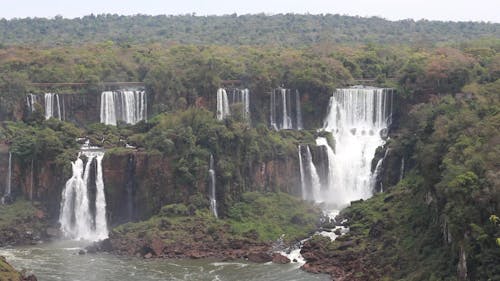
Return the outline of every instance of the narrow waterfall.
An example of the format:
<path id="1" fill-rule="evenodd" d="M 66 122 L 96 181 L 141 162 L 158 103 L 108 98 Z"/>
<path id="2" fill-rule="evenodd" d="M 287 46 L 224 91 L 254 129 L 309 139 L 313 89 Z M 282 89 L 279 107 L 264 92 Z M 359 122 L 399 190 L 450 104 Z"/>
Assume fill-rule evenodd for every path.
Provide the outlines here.
<path id="1" fill-rule="evenodd" d="M 317 202 L 322 200 L 321 193 L 320 195 L 321 189 L 320 178 L 319 178 L 317 170 L 313 162 L 312 157 L 312 155 L 309 146 L 307 146 L 306 149 L 306 160 L 309 174 L 311 178 L 311 193 L 312 197 L 311 199 Z"/>
<path id="2" fill-rule="evenodd" d="M 317 144 L 327 146 L 329 169 L 329 183 L 324 197 L 335 208 L 341 209 L 354 200 L 369 198 L 372 194 L 372 188 L 371 161 L 374 157 L 376 148 L 384 144 L 388 127 L 391 121 L 392 109 L 392 93 L 390 89 L 355 87 L 357 88 L 340 89 L 336 90 L 330 100 L 328 112 L 324 125 L 324 130 L 332 133 L 335 140 L 335 152 L 328 144 L 325 138 L 317 138 Z"/>
<path id="3" fill-rule="evenodd" d="M 405 171 L 405 162 L 404 155 L 401 160 L 400 173 L 400 175 L 399 180 L 401 181 L 403 179 Z"/>
<path id="4" fill-rule="evenodd" d="M 37 102 L 37 96 L 33 94 L 28 94 L 26 97 L 26 104 L 30 112 L 34 112 L 36 108 L 35 109 L 35 105 Z"/>
<path id="5" fill-rule="evenodd" d="M 121 90 L 117 91 L 106 91 L 102 92 L 101 97 L 100 117 L 101 123 L 109 125 L 116 125 L 118 121 L 122 121 L 128 124 L 135 124 L 142 120 L 147 120 L 147 96 L 144 90 Z"/>
<path id="6" fill-rule="evenodd" d="M 209 171 L 208 169 L 209 175 L 209 191 L 210 207 L 215 217 L 218 218 L 217 208 L 216 193 L 216 182 L 214 166 L 214 161 L 212 153 L 210 156 Z"/>
<path id="7" fill-rule="evenodd" d="M 306 184 L 305 173 L 306 167 L 304 167 L 304 164 L 302 158 L 302 154 L 301 149 L 302 151 L 302 146 L 300 145 L 299 144 L 298 149 L 299 167 L 300 171 L 301 187 L 301 192 L 303 201 L 308 199 L 307 187 Z"/>
<path id="8" fill-rule="evenodd" d="M 301 108 L 300 95 L 297 90 L 295 94 L 295 98 L 292 98 L 292 93 L 290 89 L 279 88 L 271 92 L 270 103 L 270 127 L 276 130 L 287 129 L 292 129 L 299 130 L 303 129 L 302 120 L 302 112 Z"/>
<path id="9" fill-rule="evenodd" d="M 378 161 L 376 166 L 371 176 L 371 179 L 370 184 L 372 188 L 373 192 L 382 192 L 384 191 L 383 186 L 383 184 L 380 178 L 380 173 L 385 160 L 390 150 L 390 148 L 386 149 L 383 157 Z"/>
<path id="10" fill-rule="evenodd" d="M 58 94 L 50 93 L 45 93 L 44 98 L 45 116 L 46 120 L 50 118 L 56 118 L 60 120 L 62 119 L 61 116 L 61 110 L 59 96 Z"/>
<path id="11" fill-rule="evenodd" d="M 108 237 L 108 233 L 106 217 L 106 206 L 102 170 L 102 159 L 104 155 L 103 151 L 92 149 L 84 149 L 79 155 L 76 161 L 72 163 L 72 167 L 73 175 L 66 183 L 65 187 L 62 192 L 62 196 L 59 221 L 64 236 L 71 239 L 96 241 L 104 239 Z M 96 191 L 95 202 L 90 202 L 89 196 L 91 185 L 89 181 L 92 163 L 96 162 L 95 181 L 95 185 Z M 87 160 L 84 168 L 84 163 L 80 155 L 86 156 Z M 95 204 L 95 211 L 93 214 L 91 206 Z"/>
<path id="12" fill-rule="evenodd" d="M 298 130 L 302 130 L 303 129 L 302 116 L 301 103 L 299 91 L 296 91 L 295 95 L 296 99 L 295 98 L 296 102 L 297 122 L 297 128 Z"/>
<path id="13" fill-rule="evenodd" d="M 230 115 L 229 103 L 227 93 L 225 89 L 221 88 L 219 88 L 217 92 L 217 118 L 218 120 L 222 120 L 228 116 Z"/>
<path id="14" fill-rule="evenodd" d="M 322 201 L 321 196 L 321 185 L 320 178 L 318 174 L 317 169 L 313 161 L 312 154 L 309 146 L 307 145 L 305 146 L 299 145 L 299 162 L 301 178 L 301 184 L 302 198 L 305 200 Z M 303 154 L 305 151 L 305 159 L 303 159 Z"/>
<path id="15" fill-rule="evenodd" d="M 7 175 L 5 185 L 4 193 L 1 199 L 1 203 L 4 204 L 10 201 L 11 194 L 11 190 L 12 172 L 12 153 L 10 152 L 9 151 L 8 168 Z"/>

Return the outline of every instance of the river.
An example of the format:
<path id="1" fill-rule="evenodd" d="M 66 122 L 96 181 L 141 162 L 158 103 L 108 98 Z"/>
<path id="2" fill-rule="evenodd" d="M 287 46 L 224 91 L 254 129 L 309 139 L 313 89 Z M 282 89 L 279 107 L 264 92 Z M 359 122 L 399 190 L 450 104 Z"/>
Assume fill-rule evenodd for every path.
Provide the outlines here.
<path id="1" fill-rule="evenodd" d="M 298 264 L 279 265 L 271 263 L 259 264 L 242 261 L 222 262 L 210 260 L 166 260 L 156 259 L 148 260 L 131 257 L 121 257 L 105 253 L 78 255 L 78 251 L 86 245 L 73 241 L 61 241 L 30 246 L 6 248 L 0 248 L 0 255 L 5 257 L 16 269 L 35 274 L 39 281 L 105 281 L 109 280 L 134 281 L 184 280 L 253 280 L 257 281 L 274 280 L 329 280 L 328 276 L 307 273 L 299 269 Z"/>

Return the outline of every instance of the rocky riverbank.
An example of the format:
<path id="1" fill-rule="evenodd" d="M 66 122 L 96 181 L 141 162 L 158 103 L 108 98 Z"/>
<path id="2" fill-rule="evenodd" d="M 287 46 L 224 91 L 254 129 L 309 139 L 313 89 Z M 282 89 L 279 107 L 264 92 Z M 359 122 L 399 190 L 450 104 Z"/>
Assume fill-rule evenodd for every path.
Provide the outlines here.
<path id="1" fill-rule="evenodd" d="M 49 223 L 46 217 L 45 213 L 41 207 L 23 200 L 18 200 L 11 204 L 0 205 L 0 212 L 2 215 L 0 218 L 0 246 L 15 245 L 25 245 L 37 243 L 56 235 L 58 231 L 49 227 Z"/>
<path id="2" fill-rule="evenodd" d="M 37 279 L 34 275 L 30 275 L 26 276 L 13 268 L 6 260 L 4 257 L 0 256 L 0 281 L 37 281 Z"/>
<path id="3" fill-rule="evenodd" d="M 182 204 L 173 204 L 164 206 L 158 215 L 152 217 L 146 221 L 125 224 L 115 228 L 111 231 L 108 239 L 87 248 L 87 252 L 106 251 L 114 254 L 152 258 L 212 258 L 223 260 L 244 259 L 255 262 L 265 262 L 274 261 L 278 263 L 284 263 L 291 262 L 285 257 L 274 253 L 278 247 L 276 241 L 280 241 L 280 250 L 312 234 L 317 229 L 321 214 L 319 209 L 292 196 L 282 193 L 262 193 L 253 192 L 243 194 L 242 201 L 234 204 L 228 211 L 228 218 L 216 219 L 210 212 L 208 208 L 191 208 Z"/>

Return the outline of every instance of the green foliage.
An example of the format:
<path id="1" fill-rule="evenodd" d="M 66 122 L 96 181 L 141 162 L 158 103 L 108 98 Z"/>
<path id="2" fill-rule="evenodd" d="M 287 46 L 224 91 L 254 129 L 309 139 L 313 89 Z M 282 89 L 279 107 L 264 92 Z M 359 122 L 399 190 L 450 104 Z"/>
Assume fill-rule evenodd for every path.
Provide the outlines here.
<path id="1" fill-rule="evenodd" d="M 202 194 L 196 194 L 191 197 L 190 207 L 183 204 L 171 204 L 163 206 L 158 214 L 145 221 L 134 223 L 129 223 L 114 228 L 113 232 L 123 237 L 136 238 L 157 236 L 164 237 L 165 243 L 193 243 L 193 232 L 202 233 L 201 237 L 211 243 L 215 239 L 224 239 L 225 241 L 246 240 L 251 243 L 272 242 L 284 235 L 285 240 L 292 243 L 309 235 L 316 229 L 316 225 L 321 214 L 320 210 L 292 196 L 282 193 L 265 193 L 251 192 L 242 194 L 242 199 L 230 207 L 229 218 L 215 219 L 210 213 L 209 204 Z"/>
<path id="2" fill-rule="evenodd" d="M 420 45 L 451 41 L 458 42 L 487 36 L 498 39 L 498 24 L 492 23 L 419 21 L 407 20 L 391 22 L 377 17 L 365 18 L 328 14 L 321 15 L 299 14 L 279 14 L 270 16 L 262 14 L 248 15 L 229 15 L 217 16 L 173 15 L 150 16 L 144 15 L 126 16 L 107 14 L 91 15 L 76 19 L 55 18 L 50 20 L 39 18 L 13 19 L 0 21 L 0 31 L 3 35 L 0 41 L 2 45 L 20 44 L 31 45 L 55 45 L 59 42 L 65 44 L 77 44 L 100 41 L 104 48 L 114 44 L 125 46 L 148 41 L 169 43 L 174 42 L 192 44 L 219 44 L 223 42 L 234 45 L 262 45 L 301 46 L 317 43 L 333 44 L 352 43 L 365 43 L 369 42 L 398 44 L 418 41 Z M 137 59 L 148 60 L 147 55 Z"/>

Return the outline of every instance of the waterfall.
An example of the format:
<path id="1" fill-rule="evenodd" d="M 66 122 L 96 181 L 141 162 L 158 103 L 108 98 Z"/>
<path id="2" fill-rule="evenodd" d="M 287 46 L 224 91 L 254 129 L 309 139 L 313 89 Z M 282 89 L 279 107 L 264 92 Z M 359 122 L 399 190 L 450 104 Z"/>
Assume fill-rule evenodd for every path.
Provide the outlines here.
<path id="1" fill-rule="evenodd" d="M 37 96 L 33 94 L 28 94 L 26 97 L 26 104 L 30 111 L 30 112 L 34 112 L 36 108 L 35 109 L 35 105 L 37 102 Z"/>
<path id="2" fill-rule="evenodd" d="M 304 146 L 299 145 L 299 151 L 298 149 L 299 157 L 299 162 L 301 178 L 301 184 L 302 198 L 305 200 L 322 201 L 321 194 L 321 185 L 320 178 L 317 171 L 315 164 L 313 162 L 312 154 L 308 145 Z M 302 151 L 305 147 L 305 159 L 302 158 Z"/>
<path id="3" fill-rule="evenodd" d="M 270 122 L 271 128 L 276 130 L 287 129 L 292 129 L 299 130 L 303 129 L 302 120 L 302 115 L 300 99 L 300 95 L 298 91 L 296 91 L 294 100 L 290 89 L 278 88 L 271 92 L 270 105 Z"/>
<path id="4" fill-rule="evenodd" d="M 315 166 L 312 160 L 312 155 L 309 146 L 307 146 L 306 149 L 306 160 L 309 173 L 309 174 L 311 178 L 311 188 L 312 200 L 317 201 L 315 202 L 322 201 L 321 193 L 320 195 L 321 189 L 320 179 L 319 177 Z"/>
<path id="5" fill-rule="evenodd" d="M 302 146 L 300 144 L 298 147 L 299 166 L 300 170 L 301 188 L 302 199 L 304 200 L 308 199 L 307 187 L 306 186 L 305 172 L 306 168 L 305 168 L 303 163 L 301 150 Z"/>
<path id="6" fill-rule="evenodd" d="M 210 156 L 209 171 L 209 189 L 210 207 L 215 217 L 218 218 L 217 208 L 216 193 L 216 182 L 214 166 L 214 161 L 212 153 Z"/>
<path id="7" fill-rule="evenodd" d="M 45 93 L 44 98 L 45 116 L 46 120 L 52 118 L 56 118 L 60 120 L 62 119 L 61 116 L 61 112 L 59 96 L 58 94 L 50 93 Z"/>
<path id="8" fill-rule="evenodd" d="M 88 240 L 92 241 L 104 239 L 108 237 L 108 233 L 106 217 L 106 206 L 102 170 L 102 160 L 104 152 L 92 148 L 82 150 L 75 162 L 72 162 L 72 176 L 66 183 L 65 187 L 62 192 L 62 196 L 59 221 L 61 225 L 61 229 L 65 237 L 78 240 Z M 96 162 L 95 181 L 96 192 L 95 205 L 95 214 L 91 210 L 91 203 L 89 197 L 91 166 L 94 161 Z M 86 156 L 87 160 L 85 167 L 80 155 Z"/>
<path id="9" fill-rule="evenodd" d="M 405 170 L 405 164 L 404 155 L 401 160 L 400 173 L 399 181 L 401 181 L 403 179 Z"/>
<path id="10" fill-rule="evenodd" d="M 250 120 L 250 106 L 249 91 L 248 89 L 245 89 L 241 90 L 241 98 L 243 105 L 243 115 L 246 120 Z"/>
<path id="11" fill-rule="evenodd" d="M 387 103 L 392 103 L 392 91 L 388 89 L 358 87 L 354 88 L 336 90 L 330 100 L 328 112 L 324 125 L 324 130 L 332 133 L 335 140 L 335 153 L 324 138 L 317 138 L 317 144 L 326 146 L 329 164 L 328 187 L 325 197 L 336 209 L 344 207 L 354 200 L 369 198 L 372 194 L 372 186 L 371 161 L 374 157 L 376 148 L 384 144 L 388 126 L 391 121 L 392 105 L 388 108 Z"/>
<path id="12" fill-rule="evenodd" d="M 218 120 L 222 120 L 228 116 L 230 115 L 230 111 L 229 106 L 228 97 L 225 89 L 221 88 L 219 88 L 217 92 L 217 118 Z"/>
<path id="13" fill-rule="evenodd" d="M 2 198 L 1 199 L 1 203 L 4 204 L 10 201 L 11 194 L 11 190 L 12 172 L 12 153 L 10 152 L 9 151 L 8 168 L 7 175 L 5 185 L 4 193 Z"/>
<path id="14" fill-rule="evenodd" d="M 100 117 L 101 123 L 109 125 L 116 125 L 118 121 L 123 121 L 128 124 L 135 124 L 142 120 L 147 120 L 147 96 L 144 90 L 121 90 L 117 91 L 106 91 L 102 92 L 101 97 Z"/>
<path id="15" fill-rule="evenodd" d="M 303 129 L 302 116 L 301 103 L 300 99 L 300 95 L 298 91 L 298 89 L 295 94 L 296 94 L 296 103 L 297 121 L 297 128 L 298 130 L 302 130 Z"/>

